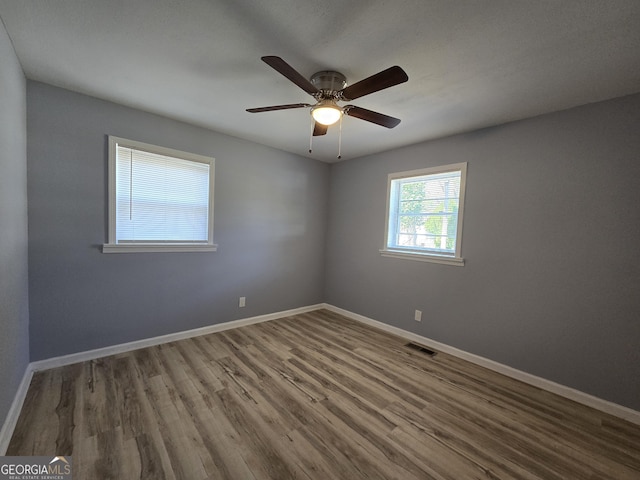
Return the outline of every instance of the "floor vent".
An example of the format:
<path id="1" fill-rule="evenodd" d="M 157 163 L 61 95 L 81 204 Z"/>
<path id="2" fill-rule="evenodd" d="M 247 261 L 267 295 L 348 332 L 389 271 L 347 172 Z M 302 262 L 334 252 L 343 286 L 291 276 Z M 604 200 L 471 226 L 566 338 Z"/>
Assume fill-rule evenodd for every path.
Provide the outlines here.
<path id="1" fill-rule="evenodd" d="M 405 345 L 408 347 L 417 350 L 430 356 L 435 356 L 437 352 L 434 351 L 428 348 L 418 344 L 411 342 Z"/>

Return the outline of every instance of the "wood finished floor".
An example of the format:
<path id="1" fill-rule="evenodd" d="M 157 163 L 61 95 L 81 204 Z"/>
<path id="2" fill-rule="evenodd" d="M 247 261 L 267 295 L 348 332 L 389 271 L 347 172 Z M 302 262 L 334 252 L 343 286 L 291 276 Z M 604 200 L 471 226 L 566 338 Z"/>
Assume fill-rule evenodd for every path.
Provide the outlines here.
<path id="1" fill-rule="evenodd" d="M 324 310 L 180 341 L 41 372 L 35 373 L 7 455 L 73 455 L 74 480 L 133 479 L 231 479 L 236 480 L 283 479 L 455 479 L 616 479 L 640 479 L 640 427 L 516 381 L 440 352 L 434 358 L 404 346 L 406 341 Z"/>

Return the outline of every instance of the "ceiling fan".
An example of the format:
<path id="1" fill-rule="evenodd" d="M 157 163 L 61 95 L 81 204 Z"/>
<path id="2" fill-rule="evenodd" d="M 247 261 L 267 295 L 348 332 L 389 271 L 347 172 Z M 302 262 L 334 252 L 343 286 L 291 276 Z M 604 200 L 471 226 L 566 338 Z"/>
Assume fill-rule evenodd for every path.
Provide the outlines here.
<path id="1" fill-rule="evenodd" d="M 310 112 L 314 121 L 313 136 L 325 135 L 329 126 L 334 124 L 345 115 L 361 119 L 388 128 L 393 128 L 400 123 L 400 119 L 389 116 L 353 105 L 338 106 L 339 101 L 350 101 L 375 92 L 406 82 L 408 77 L 404 70 L 398 66 L 394 66 L 348 86 L 344 75 L 335 71 L 321 71 L 313 74 L 309 81 L 281 58 L 276 56 L 262 56 L 262 60 L 274 69 L 316 99 L 316 104 L 298 103 L 246 109 L 247 112 L 256 113 L 288 109 L 304 108 L 311 107 Z"/>

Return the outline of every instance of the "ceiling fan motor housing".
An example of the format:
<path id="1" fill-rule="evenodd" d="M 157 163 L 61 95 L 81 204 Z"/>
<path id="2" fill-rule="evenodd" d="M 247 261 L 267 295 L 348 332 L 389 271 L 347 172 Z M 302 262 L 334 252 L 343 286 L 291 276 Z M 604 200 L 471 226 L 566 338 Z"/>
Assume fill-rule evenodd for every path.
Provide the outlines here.
<path id="1" fill-rule="evenodd" d="M 310 82 L 325 95 L 335 96 L 336 93 L 344 89 L 347 83 L 344 75 L 335 71 L 321 71 L 311 75 Z"/>

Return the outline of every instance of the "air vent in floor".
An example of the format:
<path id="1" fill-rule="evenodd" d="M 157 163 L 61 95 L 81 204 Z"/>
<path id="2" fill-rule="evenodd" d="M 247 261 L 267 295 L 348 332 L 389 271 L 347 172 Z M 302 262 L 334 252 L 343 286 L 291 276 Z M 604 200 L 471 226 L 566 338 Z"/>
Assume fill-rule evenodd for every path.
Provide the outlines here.
<path id="1" fill-rule="evenodd" d="M 430 356 L 435 356 L 437 352 L 434 351 L 428 348 L 418 344 L 411 342 L 405 345 L 408 347 L 417 350 Z"/>

